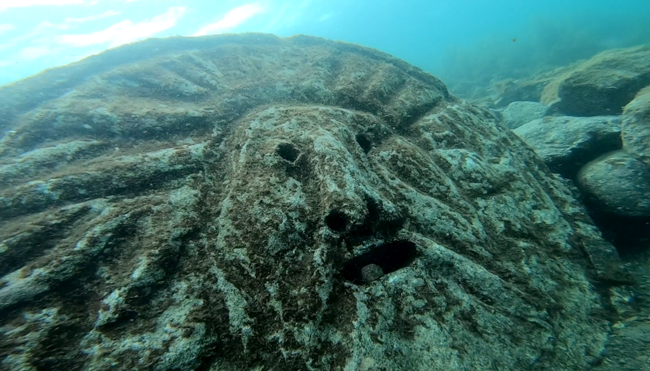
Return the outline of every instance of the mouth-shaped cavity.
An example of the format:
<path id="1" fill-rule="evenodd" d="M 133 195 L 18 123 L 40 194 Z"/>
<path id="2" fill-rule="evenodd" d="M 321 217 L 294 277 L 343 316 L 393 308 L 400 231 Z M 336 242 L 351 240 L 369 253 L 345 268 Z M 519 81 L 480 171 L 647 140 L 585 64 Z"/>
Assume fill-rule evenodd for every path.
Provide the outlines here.
<path id="1" fill-rule="evenodd" d="M 414 261 L 417 251 L 415 243 L 405 240 L 400 240 L 386 243 L 373 247 L 367 252 L 350 260 L 344 264 L 342 274 L 345 279 L 356 284 L 365 284 L 380 278 L 384 275 L 394 272 L 402 268 L 406 267 Z"/>

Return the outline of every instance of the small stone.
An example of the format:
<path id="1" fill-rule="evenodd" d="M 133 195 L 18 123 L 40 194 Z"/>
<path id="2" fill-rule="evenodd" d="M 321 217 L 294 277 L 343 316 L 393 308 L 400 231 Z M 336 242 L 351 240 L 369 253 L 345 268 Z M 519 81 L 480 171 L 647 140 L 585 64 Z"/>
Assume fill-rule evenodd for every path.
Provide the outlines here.
<path id="1" fill-rule="evenodd" d="M 384 273 L 381 267 L 375 264 L 368 264 L 361 269 L 362 282 L 369 283 L 378 279 L 382 277 Z"/>

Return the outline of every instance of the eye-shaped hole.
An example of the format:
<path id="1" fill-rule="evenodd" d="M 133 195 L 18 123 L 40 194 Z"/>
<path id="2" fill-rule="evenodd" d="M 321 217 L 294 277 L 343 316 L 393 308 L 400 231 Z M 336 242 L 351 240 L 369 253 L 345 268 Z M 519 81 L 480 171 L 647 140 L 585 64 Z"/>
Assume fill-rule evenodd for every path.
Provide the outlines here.
<path id="1" fill-rule="evenodd" d="M 276 152 L 279 156 L 288 161 L 292 163 L 297 159 L 300 153 L 300 152 L 293 144 L 289 143 L 282 143 L 277 147 Z"/>
<path id="2" fill-rule="evenodd" d="M 357 142 L 364 151 L 367 154 L 371 149 L 372 148 L 372 144 L 370 140 L 367 135 L 363 134 L 357 134 L 355 138 Z"/>
<path id="3" fill-rule="evenodd" d="M 332 210 L 325 219 L 327 226 L 332 230 L 337 232 L 341 232 L 345 230 L 347 225 L 347 216 L 343 212 L 336 210 Z"/>
<path id="4" fill-rule="evenodd" d="M 346 262 L 343 268 L 342 274 L 345 279 L 354 283 L 361 284 L 368 283 L 380 278 L 384 275 L 396 271 L 409 265 L 415 260 L 417 252 L 415 243 L 409 241 L 401 240 L 382 244 L 373 248 L 369 251 Z"/>

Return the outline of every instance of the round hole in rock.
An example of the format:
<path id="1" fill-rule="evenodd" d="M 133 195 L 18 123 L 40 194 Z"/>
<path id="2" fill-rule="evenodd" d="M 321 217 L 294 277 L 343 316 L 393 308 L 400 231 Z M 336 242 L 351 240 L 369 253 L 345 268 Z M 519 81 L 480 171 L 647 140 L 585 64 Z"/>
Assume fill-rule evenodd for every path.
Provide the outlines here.
<path id="1" fill-rule="evenodd" d="M 337 210 L 332 210 L 325 219 L 327 226 L 332 230 L 338 232 L 344 231 L 346 229 L 347 221 L 347 217 L 344 213 Z"/>
<path id="2" fill-rule="evenodd" d="M 388 274 L 410 265 L 415 259 L 417 252 L 415 243 L 403 240 L 398 240 L 373 247 L 367 252 L 350 260 L 344 264 L 342 274 L 345 279 L 354 283 L 361 284 L 367 283 L 381 277 L 380 271 L 384 274 Z"/>
<path id="3" fill-rule="evenodd" d="M 357 134 L 356 136 L 356 140 L 357 142 L 364 151 L 365 153 L 369 152 L 372 146 L 372 144 L 369 138 L 364 134 Z"/>
<path id="4" fill-rule="evenodd" d="M 300 152 L 293 144 L 287 143 L 282 143 L 277 147 L 276 152 L 279 156 L 288 161 L 293 163 L 297 158 L 299 156 Z"/>

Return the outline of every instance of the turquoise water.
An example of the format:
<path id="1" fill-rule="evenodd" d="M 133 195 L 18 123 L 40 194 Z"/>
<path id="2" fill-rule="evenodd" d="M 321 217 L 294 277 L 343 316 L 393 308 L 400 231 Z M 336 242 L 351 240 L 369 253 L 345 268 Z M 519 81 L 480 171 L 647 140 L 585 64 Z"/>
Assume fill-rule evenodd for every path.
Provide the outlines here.
<path id="1" fill-rule="evenodd" d="M 361 44 L 393 54 L 438 76 L 452 87 L 469 79 L 483 85 L 496 78 L 518 77 L 540 69 L 562 65 L 577 59 L 589 57 L 601 50 L 647 43 L 650 39 L 650 30 L 645 19 L 650 12 L 650 2 L 640 0 L 610 1 L 491 1 L 469 0 L 459 1 L 389 0 L 333 1 L 288 1 L 274 0 L 244 1 L 98 0 L 3 0 L 0 5 L 0 84 L 5 84 L 55 66 L 66 64 L 113 47 L 147 38 L 235 32 L 265 32 L 285 36 L 301 33 Z"/>

